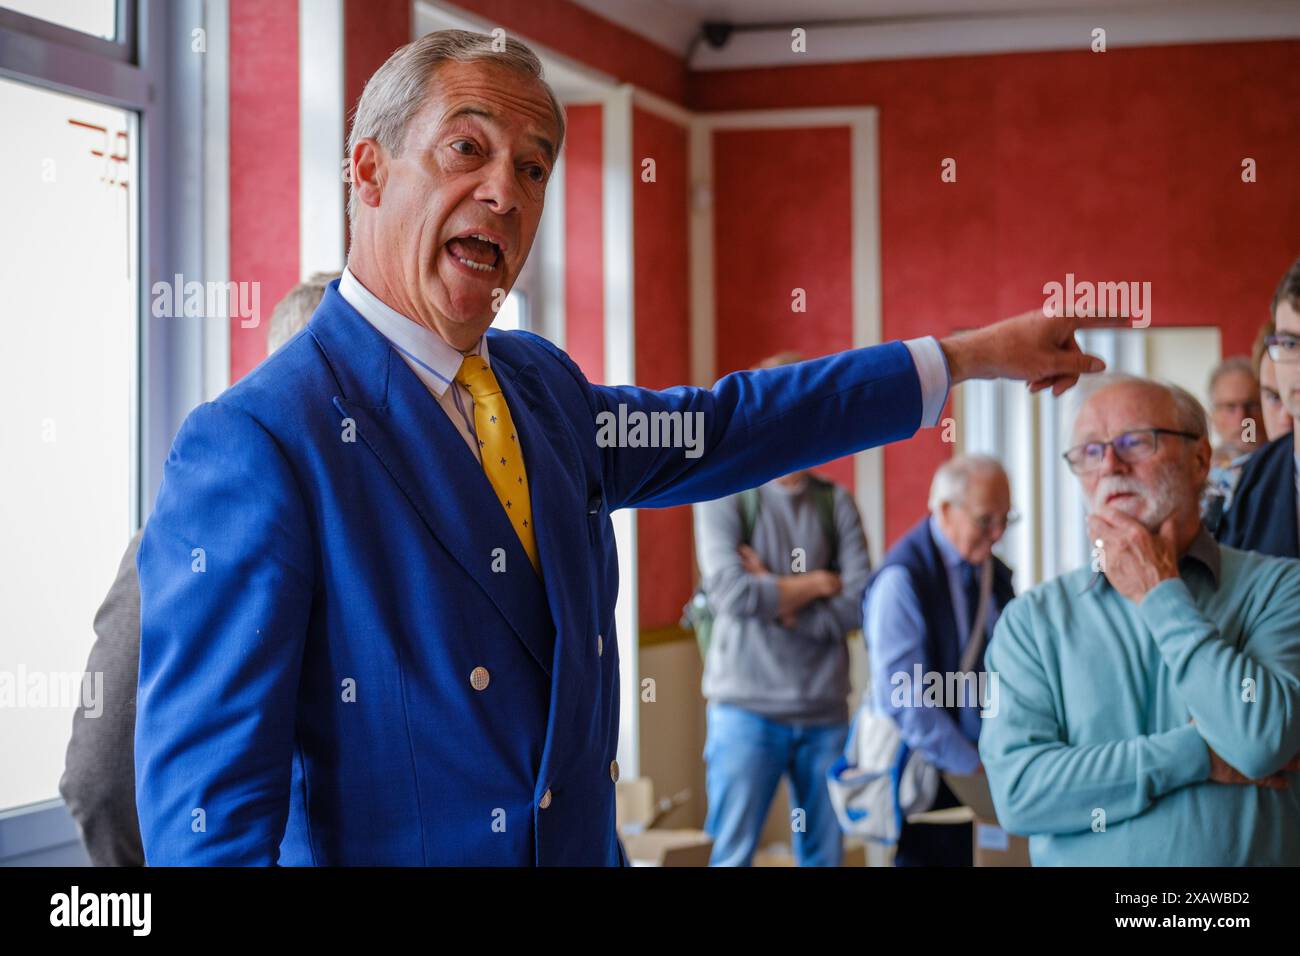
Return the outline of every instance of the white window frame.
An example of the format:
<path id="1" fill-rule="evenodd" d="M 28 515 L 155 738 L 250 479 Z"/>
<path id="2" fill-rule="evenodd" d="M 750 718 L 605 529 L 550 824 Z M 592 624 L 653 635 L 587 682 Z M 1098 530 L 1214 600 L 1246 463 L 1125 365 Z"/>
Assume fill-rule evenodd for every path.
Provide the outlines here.
<path id="1" fill-rule="evenodd" d="M 1090 558 L 1083 496 L 1077 480 L 1061 458 L 1068 445 L 1073 416 L 1087 382 L 1078 388 L 1056 399 L 1047 390 L 1030 396 L 1023 383 L 998 380 L 971 380 L 956 388 L 955 419 L 961 423 L 956 452 L 988 454 L 1002 461 L 1011 483 L 1013 506 L 1023 519 L 1009 529 L 994 551 L 1011 566 L 1017 594 L 1084 565 Z M 1081 349 L 1106 361 L 1108 371 L 1147 377 L 1153 376 L 1153 353 L 1159 339 L 1138 329 L 1084 329 L 1075 334 Z M 1219 359 L 1216 353 L 1207 364 L 1212 365 Z"/>
<path id="2" fill-rule="evenodd" d="M 205 320 L 157 319 L 150 314 L 148 291 L 155 281 L 172 281 L 176 273 L 202 280 L 205 276 L 203 125 L 205 54 L 190 53 L 192 30 L 209 23 L 215 6 L 224 15 L 224 4 L 192 0 L 117 0 L 116 39 L 98 37 L 0 7 L 0 77 L 98 102 L 134 113 L 140 187 L 137 193 L 139 285 L 137 300 L 137 385 L 134 409 L 132 527 L 139 527 L 151 508 L 171 441 L 188 411 L 204 398 Z M 0 863 L 68 863 L 86 859 L 76 828 L 60 798 L 0 812 Z M 208 169 L 209 179 L 226 175 L 226 169 Z"/>

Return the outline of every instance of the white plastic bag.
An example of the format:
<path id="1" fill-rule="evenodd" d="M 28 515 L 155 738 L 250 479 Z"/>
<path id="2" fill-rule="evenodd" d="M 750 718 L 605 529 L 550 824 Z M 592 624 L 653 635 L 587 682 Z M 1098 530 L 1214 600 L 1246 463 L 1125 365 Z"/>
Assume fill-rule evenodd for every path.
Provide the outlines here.
<path id="1" fill-rule="evenodd" d="M 934 802 L 940 779 L 939 771 L 903 742 L 896 723 L 890 716 L 877 713 L 868 699 L 861 707 L 851 725 L 844 753 L 828 771 L 828 786 L 833 806 L 842 829 L 849 834 L 886 844 L 896 844 L 906 815 L 927 811 Z"/>

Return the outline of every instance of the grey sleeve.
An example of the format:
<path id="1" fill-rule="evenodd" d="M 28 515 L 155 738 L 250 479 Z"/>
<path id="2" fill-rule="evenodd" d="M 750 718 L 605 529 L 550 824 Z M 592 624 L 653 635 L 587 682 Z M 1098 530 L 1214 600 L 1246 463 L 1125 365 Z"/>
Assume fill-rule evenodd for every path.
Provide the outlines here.
<path id="1" fill-rule="evenodd" d="M 734 495 L 694 505 L 695 538 L 702 585 L 714 613 L 725 613 L 732 616 L 772 621 L 776 617 L 780 598 L 776 579 L 769 575 L 752 575 L 745 571 L 737 550 L 741 542 L 741 522 L 738 502 Z"/>
<path id="2" fill-rule="evenodd" d="M 141 536 L 139 531 L 130 541 L 113 583 L 93 622 L 96 636 L 86 668 L 94 695 L 90 707 L 79 706 L 74 713 L 72 736 L 66 752 L 66 766 L 58 788 L 78 826 L 94 866 L 141 866 L 145 863 L 135 803 L 134 740 L 140 641 L 140 593 L 135 560 Z"/>
<path id="3" fill-rule="evenodd" d="M 799 612 L 800 630 L 820 640 L 835 641 L 844 640 L 848 634 L 862 627 L 862 602 L 871 570 L 870 555 L 860 515 L 853 497 L 847 490 L 837 486 L 835 496 L 835 521 L 839 541 L 837 558 L 842 584 L 842 591 L 835 597 L 813 601 Z"/>

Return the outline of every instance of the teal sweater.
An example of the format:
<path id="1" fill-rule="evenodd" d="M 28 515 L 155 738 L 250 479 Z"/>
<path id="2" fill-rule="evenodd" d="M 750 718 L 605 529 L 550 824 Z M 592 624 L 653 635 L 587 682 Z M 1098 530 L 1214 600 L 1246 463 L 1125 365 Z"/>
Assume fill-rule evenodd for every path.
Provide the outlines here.
<path id="1" fill-rule="evenodd" d="M 1218 582 L 1206 565 L 1183 558 L 1180 580 L 1163 581 L 1136 606 L 1106 583 L 1085 568 L 1041 585 L 1010 603 L 999 620 L 985 662 L 996 675 L 996 698 L 984 723 L 979 745 L 1000 822 L 1010 832 L 1028 835 L 1034 865 L 1300 865 L 1300 775 L 1291 775 L 1291 787 L 1279 791 L 1210 782 L 1207 744 L 1233 767 L 1253 778 L 1274 773 L 1300 750 L 1300 562 L 1221 547 Z"/>

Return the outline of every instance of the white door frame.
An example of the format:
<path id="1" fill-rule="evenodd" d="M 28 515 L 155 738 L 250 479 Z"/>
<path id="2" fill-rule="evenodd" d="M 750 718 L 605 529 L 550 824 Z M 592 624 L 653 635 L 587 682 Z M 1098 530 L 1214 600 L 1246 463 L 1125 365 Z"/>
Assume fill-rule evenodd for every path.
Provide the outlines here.
<path id="1" fill-rule="evenodd" d="M 860 348 L 881 343 L 882 307 L 880 254 L 878 112 L 875 107 L 804 108 L 690 114 L 691 216 L 690 236 L 692 376 L 696 385 L 709 385 L 717 378 L 713 191 L 712 134 L 717 130 L 846 127 L 850 130 L 852 321 L 851 347 Z M 884 549 L 883 449 L 875 448 L 854 455 L 855 497 L 866 528 L 873 563 L 879 563 Z M 637 105 L 654 105 L 656 112 L 679 109 L 638 91 Z"/>

